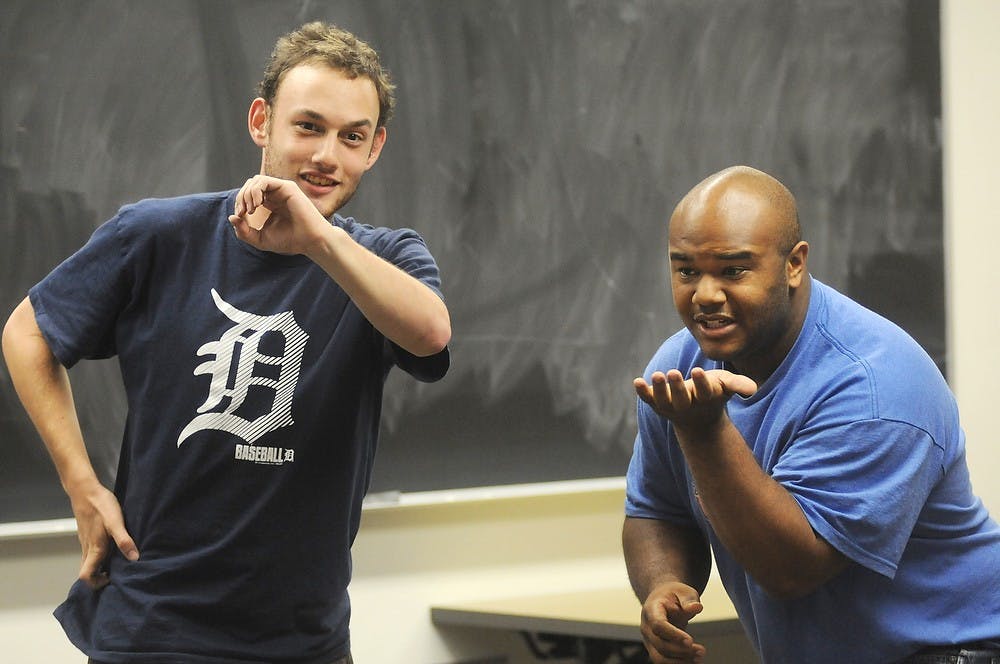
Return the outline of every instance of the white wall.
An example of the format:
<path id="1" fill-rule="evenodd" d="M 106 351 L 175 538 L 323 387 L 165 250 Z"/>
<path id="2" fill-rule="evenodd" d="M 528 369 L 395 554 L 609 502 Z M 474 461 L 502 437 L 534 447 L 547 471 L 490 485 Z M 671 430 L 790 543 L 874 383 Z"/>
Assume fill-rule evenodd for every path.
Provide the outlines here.
<path id="1" fill-rule="evenodd" d="M 624 492 L 621 482 L 617 488 L 585 492 L 366 512 L 354 550 L 355 574 L 351 589 L 354 617 L 352 621 L 353 652 L 359 664 L 390 662 L 444 663 L 510 653 L 513 662 L 534 662 L 515 635 L 454 629 L 437 632 L 429 622 L 429 606 L 435 603 L 564 591 L 570 588 L 602 588 L 628 585 L 619 546 Z"/>
<path id="2" fill-rule="evenodd" d="M 428 607 L 433 602 L 625 583 L 618 536 L 621 514 L 621 491 L 601 490 L 578 494 L 367 511 L 355 549 L 356 575 L 352 590 L 355 612 L 353 624 L 354 648 L 360 664 L 396 663 L 435 664 L 511 652 L 511 662 L 528 661 L 517 638 L 497 634 L 493 639 L 453 631 L 439 633 L 429 624 Z M 949 270 L 949 339 L 951 379 L 962 409 L 974 482 L 995 515 L 1000 513 L 1000 455 L 990 411 L 995 390 L 993 377 L 1000 369 L 1000 321 L 994 284 L 996 247 L 1000 247 L 1000 216 L 994 203 L 1000 184 L 992 155 L 1000 155 L 1000 77 L 995 76 L 1000 64 L 1000 2 L 989 0 L 943 0 L 942 5 L 943 86 L 945 122 L 945 198 Z M 50 614 L 75 576 L 79 558 L 75 536 L 61 536 L 0 542 L 0 658 L 25 664 L 84 661 L 68 644 Z"/>
<path id="3" fill-rule="evenodd" d="M 1000 515 L 1000 452 L 996 425 L 991 413 L 997 388 L 995 377 L 1000 370 L 1000 319 L 993 267 L 1000 242 L 1000 169 L 997 165 L 1000 152 L 1000 76 L 996 75 L 1000 64 L 1000 3 L 993 0 L 943 0 L 942 9 L 943 103 L 945 147 L 944 163 L 947 261 L 948 268 L 949 378 L 959 402 L 968 442 L 968 454 L 974 486 L 996 517 Z"/>

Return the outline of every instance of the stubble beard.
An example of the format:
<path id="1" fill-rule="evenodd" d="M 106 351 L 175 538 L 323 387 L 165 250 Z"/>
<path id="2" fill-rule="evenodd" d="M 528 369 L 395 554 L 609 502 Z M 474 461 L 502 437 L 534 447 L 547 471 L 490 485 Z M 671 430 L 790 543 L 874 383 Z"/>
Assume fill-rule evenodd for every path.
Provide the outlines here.
<path id="1" fill-rule="evenodd" d="M 262 164 L 263 175 L 280 179 L 290 180 L 299 186 L 299 180 L 297 174 L 289 171 L 283 162 L 276 160 L 265 149 Z M 342 199 L 335 199 L 328 203 L 321 203 L 302 190 L 324 218 L 329 218 L 349 202 L 355 193 L 356 189 L 346 193 Z M 346 187 L 342 181 L 339 187 Z M 347 189 L 341 189 L 342 193 Z"/>

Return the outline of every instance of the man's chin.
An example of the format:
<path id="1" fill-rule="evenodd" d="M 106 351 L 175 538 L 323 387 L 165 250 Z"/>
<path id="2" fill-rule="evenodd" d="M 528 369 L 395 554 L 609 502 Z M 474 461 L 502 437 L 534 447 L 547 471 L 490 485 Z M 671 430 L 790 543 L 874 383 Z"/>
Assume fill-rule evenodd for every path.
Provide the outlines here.
<path id="1" fill-rule="evenodd" d="M 325 217 L 330 217 L 343 205 L 325 198 L 318 199 L 310 197 L 310 200 L 320 213 Z"/>
<path id="2" fill-rule="evenodd" d="M 313 203 L 323 216 L 328 218 L 341 209 L 352 199 L 353 191 L 344 197 L 332 198 L 328 197 L 320 199 L 311 199 Z"/>
<path id="3" fill-rule="evenodd" d="M 732 362 L 739 354 L 739 350 L 697 337 L 696 340 L 702 353 L 708 358 L 715 361 L 724 362 Z"/>

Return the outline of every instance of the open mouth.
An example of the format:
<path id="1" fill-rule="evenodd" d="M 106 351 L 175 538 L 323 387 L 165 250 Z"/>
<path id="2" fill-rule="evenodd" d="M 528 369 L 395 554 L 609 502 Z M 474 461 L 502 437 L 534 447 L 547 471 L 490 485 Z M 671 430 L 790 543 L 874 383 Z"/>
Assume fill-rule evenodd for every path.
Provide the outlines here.
<path id="1" fill-rule="evenodd" d="M 337 184 L 337 181 L 332 179 L 313 174 L 302 174 L 301 176 L 304 181 L 316 187 L 331 187 Z"/>
<path id="2" fill-rule="evenodd" d="M 695 322 L 703 332 L 710 334 L 718 334 L 726 332 L 735 325 L 735 321 L 731 317 L 720 315 L 698 315 L 693 318 Z"/>

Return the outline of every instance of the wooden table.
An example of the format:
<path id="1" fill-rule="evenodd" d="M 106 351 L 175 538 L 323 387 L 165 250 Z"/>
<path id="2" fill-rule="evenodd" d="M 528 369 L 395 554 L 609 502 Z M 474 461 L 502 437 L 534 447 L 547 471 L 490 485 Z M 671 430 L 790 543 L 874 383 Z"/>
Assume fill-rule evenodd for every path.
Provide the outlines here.
<path id="1" fill-rule="evenodd" d="M 545 659 L 537 643 L 538 638 L 554 642 L 561 638 L 576 642 L 578 652 L 586 662 L 604 662 L 614 651 L 617 661 L 644 661 L 639 628 L 640 606 L 630 588 L 607 588 L 581 591 L 451 603 L 431 606 L 431 618 L 435 625 L 513 630 L 522 633 L 538 658 Z M 712 636 L 743 633 L 732 605 L 718 581 L 710 583 L 702 597 L 705 610 L 691 621 L 687 629 L 697 641 Z M 628 649 L 636 651 L 634 660 L 621 652 Z M 565 651 L 565 643 L 556 645 Z"/>

